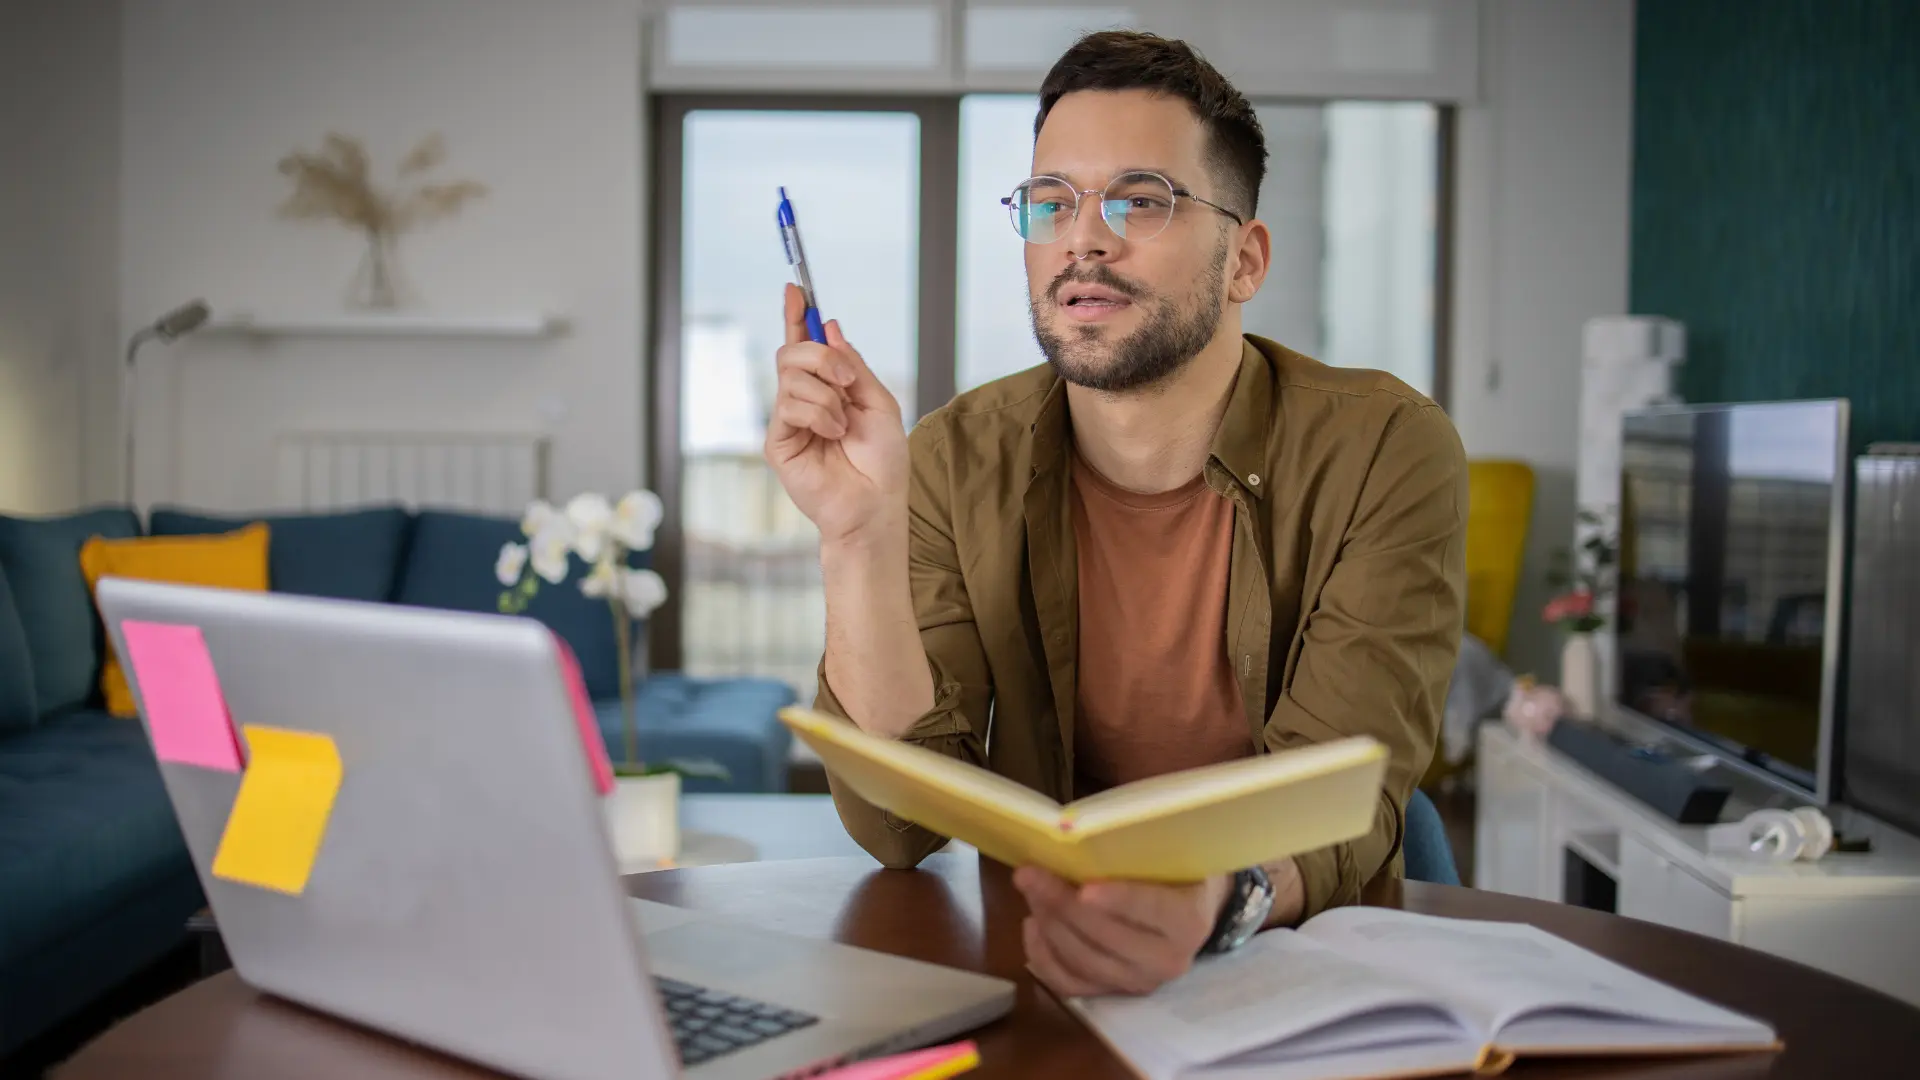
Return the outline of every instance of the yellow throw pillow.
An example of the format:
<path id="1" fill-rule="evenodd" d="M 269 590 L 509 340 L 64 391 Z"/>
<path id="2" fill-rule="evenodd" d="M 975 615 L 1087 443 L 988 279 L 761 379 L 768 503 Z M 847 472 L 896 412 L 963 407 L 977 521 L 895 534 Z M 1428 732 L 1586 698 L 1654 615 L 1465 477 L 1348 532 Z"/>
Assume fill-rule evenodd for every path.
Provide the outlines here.
<path id="1" fill-rule="evenodd" d="M 269 527 L 257 521 L 231 533 L 202 536 L 176 536 L 111 539 L 95 536 L 82 545 L 80 563 L 91 593 L 103 577 L 109 576 L 250 591 L 268 590 Z M 108 709 L 116 717 L 136 717 L 136 703 L 109 638 L 100 682 Z"/>

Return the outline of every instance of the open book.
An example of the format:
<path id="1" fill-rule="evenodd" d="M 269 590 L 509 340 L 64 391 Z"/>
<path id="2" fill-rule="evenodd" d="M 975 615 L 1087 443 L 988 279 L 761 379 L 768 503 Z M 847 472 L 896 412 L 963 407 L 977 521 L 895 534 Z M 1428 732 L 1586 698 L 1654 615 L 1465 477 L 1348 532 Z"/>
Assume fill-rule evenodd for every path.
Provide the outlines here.
<path id="1" fill-rule="evenodd" d="M 1078 998 L 1067 1004 L 1147 1080 L 1339 1080 L 1501 1071 L 1519 1056 L 1698 1053 L 1779 1049 L 1775 1033 L 1767 1024 L 1693 997 L 1531 926 L 1436 917 L 1377 908 L 1347 907 L 1325 911 L 1295 931 L 1275 930 L 1258 935 L 1233 954 L 1201 960 L 1187 975 L 1146 996 Z"/>
<path id="2" fill-rule="evenodd" d="M 969 843 L 991 858 L 1010 865 L 1039 865 L 1071 881 L 1118 879 L 1182 882 L 1194 881 L 1352 839 L 1370 830 L 1380 801 L 1386 750 L 1376 739 L 1359 737 L 1177 772 L 1127 784 L 1063 806 L 1013 780 L 917 746 L 869 735 L 844 720 L 792 707 L 779 715 L 822 759 L 827 769 L 866 801 L 939 834 Z"/>

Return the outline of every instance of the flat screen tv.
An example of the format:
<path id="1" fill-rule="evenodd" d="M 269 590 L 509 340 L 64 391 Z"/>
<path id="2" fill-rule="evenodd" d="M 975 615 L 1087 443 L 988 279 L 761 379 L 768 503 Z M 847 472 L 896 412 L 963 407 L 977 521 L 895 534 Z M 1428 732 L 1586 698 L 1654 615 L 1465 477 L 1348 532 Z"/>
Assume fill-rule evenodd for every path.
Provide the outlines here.
<path id="1" fill-rule="evenodd" d="M 1622 424 L 1619 560 L 1613 696 L 1616 706 L 1667 729 L 1686 743 L 1718 755 L 1732 767 L 1822 805 L 1832 799 L 1834 733 L 1840 649 L 1847 489 L 1847 401 L 1822 400 L 1664 408 L 1628 414 Z"/>

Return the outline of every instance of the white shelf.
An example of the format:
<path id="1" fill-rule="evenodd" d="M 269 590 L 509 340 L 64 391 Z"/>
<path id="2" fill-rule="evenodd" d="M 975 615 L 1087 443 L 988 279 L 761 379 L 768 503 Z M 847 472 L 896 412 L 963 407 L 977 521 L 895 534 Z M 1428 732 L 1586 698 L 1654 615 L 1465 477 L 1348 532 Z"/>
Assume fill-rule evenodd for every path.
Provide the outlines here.
<path id="1" fill-rule="evenodd" d="M 369 313 L 272 316 L 238 313 L 230 317 L 213 321 L 201 331 L 208 334 L 260 338 L 287 337 L 376 337 L 533 339 L 554 337 L 567 332 L 568 324 L 563 317 L 547 314 L 501 315 L 472 317 L 405 313 Z"/>

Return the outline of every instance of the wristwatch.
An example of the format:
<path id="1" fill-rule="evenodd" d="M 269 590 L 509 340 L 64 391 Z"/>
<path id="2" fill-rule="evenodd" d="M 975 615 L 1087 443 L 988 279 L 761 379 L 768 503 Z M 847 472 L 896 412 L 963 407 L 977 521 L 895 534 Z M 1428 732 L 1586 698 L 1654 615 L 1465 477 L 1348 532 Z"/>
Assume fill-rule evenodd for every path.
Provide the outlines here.
<path id="1" fill-rule="evenodd" d="M 1229 892 L 1211 934 L 1201 949 L 1199 955 L 1215 955 L 1230 952 L 1240 947 L 1265 925 L 1274 903 L 1274 890 L 1266 872 L 1258 866 L 1236 872 Z"/>

